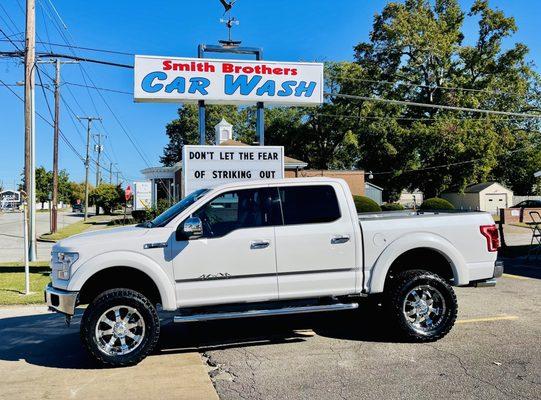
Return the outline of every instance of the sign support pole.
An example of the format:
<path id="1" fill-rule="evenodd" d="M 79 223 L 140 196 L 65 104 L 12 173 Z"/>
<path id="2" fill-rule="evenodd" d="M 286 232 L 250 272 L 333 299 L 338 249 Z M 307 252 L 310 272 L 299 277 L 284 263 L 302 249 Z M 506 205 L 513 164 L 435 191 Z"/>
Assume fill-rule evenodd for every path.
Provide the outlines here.
<path id="1" fill-rule="evenodd" d="M 248 54 L 255 55 L 257 61 L 263 60 L 263 52 L 261 48 L 243 47 L 239 47 L 229 48 L 217 45 L 210 45 L 200 44 L 198 47 L 198 58 L 204 58 L 205 52 L 237 54 Z M 256 123 L 256 131 L 258 138 L 259 145 L 264 146 L 264 102 L 257 102 Z M 198 102 L 199 106 L 199 131 L 200 137 L 199 144 L 204 145 L 206 141 L 205 138 L 205 120 L 206 110 L 204 101 L 201 100 Z"/>
<path id="2" fill-rule="evenodd" d="M 199 109 L 199 144 L 201 145 L 205 145 L 206 143 L 206 108 L 204 100 L 200 100 L 198 101 Z"/>

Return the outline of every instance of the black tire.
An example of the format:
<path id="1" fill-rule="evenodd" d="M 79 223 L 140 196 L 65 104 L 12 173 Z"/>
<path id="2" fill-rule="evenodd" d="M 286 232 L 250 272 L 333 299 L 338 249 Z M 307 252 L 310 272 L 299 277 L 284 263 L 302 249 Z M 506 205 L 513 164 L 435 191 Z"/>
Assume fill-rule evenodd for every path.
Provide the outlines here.
<path id="1" fill-rule="evenodd" d="M 391 316 L 391 321 L 402 339 L 409 341 L 422 342 L 428 342 L 437 340 L 445 336 L 452 328 L 457 317 L 458 307 L 456 295 L 452 287 L 440 276 L 424 270 L 409 270 L 397 274 L 387 282 L 385 306 Z M 422 294 L 421 299 L 433 292 L 430 304 L 415 299 L 413 292 Z M 422 319 L 416 325 L 415 318 L 424 318 L 424 328 Z M 429 308 L 441 297 L 434 308 Z M 412 300 L 416 302 L 417 306 L 412 306 Z M 406 313 L 414 313 L 408 317 Z M 433 323 L 431 327 L 429 321 Z M 433 322 L 437 319 L 437 323 Z"/>
<path id="2" fill-rule="evenodd" d="M 94 299 L 84 312 L 81 322 L 80 333 L 81 339 L 90 357 L 103 366 L 116 367 L 135 365 L 144 359 L 155 347 L 158 341 L 160 332 L 160 320 L 155 307 L 144 295 L 131 289 L 119 288 L 105 291 Z M 133 329 L 139 329 L 137 337 L 137 344 L 128 354 L 108 354 L 100 348 L 99 340 L 96 334 L 97 324 L 101 317 L 110 309 L 118 306 L 131 308 L 137 311 L 136 317 L 138 322 L 142 319 L 141 327 Z M 133 346 L 136 341 L 124 336 L 124 343 L 128 340 Z M 115 343 L 119 343 L 120 339 L 115 339 Z M 100 322 L 101 326 L 103 327 L 104 322 Z M 122 313 L 122 307 L 119 312 Z M 113 346 L 117 348 L 121 346 Z"/>

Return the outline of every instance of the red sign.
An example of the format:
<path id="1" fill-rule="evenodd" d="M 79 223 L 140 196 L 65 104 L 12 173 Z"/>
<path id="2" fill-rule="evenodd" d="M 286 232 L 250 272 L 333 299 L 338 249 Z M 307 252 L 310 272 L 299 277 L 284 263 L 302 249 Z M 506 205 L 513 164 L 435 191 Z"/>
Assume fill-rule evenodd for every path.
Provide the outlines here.
<path id="1" fill-rule="evenodd" d="M 125 191 L 125 195 L 126 203 L 132 196 L 132 191 L 130 186 L 128 185 Z"/>

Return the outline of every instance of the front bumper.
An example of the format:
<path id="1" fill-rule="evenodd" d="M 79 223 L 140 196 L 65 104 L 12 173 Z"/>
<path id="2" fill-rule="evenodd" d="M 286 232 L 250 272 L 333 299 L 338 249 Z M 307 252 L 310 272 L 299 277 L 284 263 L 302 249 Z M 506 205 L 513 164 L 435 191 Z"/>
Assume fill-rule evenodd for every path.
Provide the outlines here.
<path id="1" fill-rule="evenodd" d="M 480 287 L 492 287 L 496 285 L 496 278 L 498 278 L 502 276 L 504 271 L 504 265 L 503 261 L 495 261 L 494 268 L 493 277 L 485 280 L 471 282 L 470 284 L 471 286 Z"/>
<path id="2" fill-rule="evenodd" d="M 75 308 L 77 304 L 78 292 L 68 291 L 60 289 L 54 288 L 50 282 L 46 287 L 44 292 L 45 296 L 45 300 L 47 305 L 51 310 L 55 311 L 71 316 L 75 314 Z"/>

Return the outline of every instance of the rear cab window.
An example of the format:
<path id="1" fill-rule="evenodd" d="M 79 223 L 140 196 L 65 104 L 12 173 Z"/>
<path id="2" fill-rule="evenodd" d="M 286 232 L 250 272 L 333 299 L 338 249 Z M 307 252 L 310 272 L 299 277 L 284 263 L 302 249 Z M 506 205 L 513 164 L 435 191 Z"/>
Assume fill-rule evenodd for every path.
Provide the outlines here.
<path id="1" fill-rule="evenodd" d="M 295 225 L 304 224 L 327 223 L 340 219 L 341 215 L 335 189 L 329 185 L 311 185 L 309 186 L 286 186 L 277 188 L 281 204 L 284 225 Z"/>

